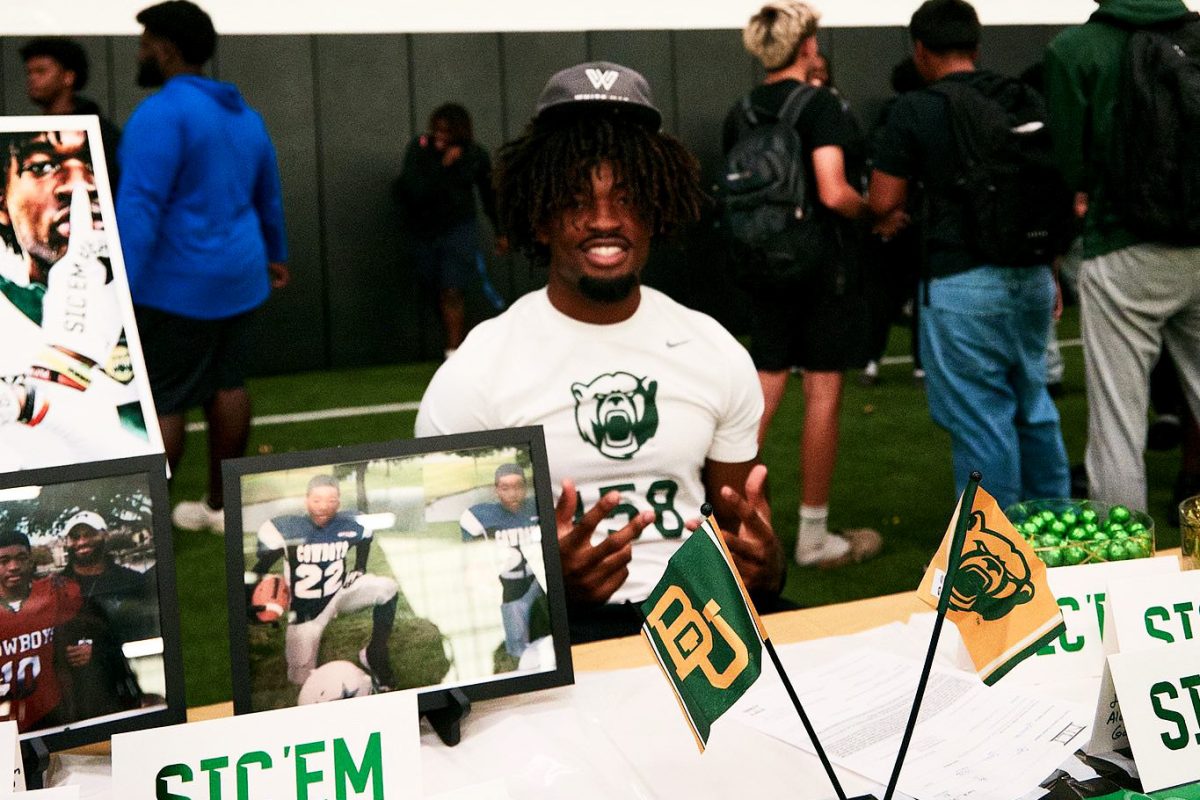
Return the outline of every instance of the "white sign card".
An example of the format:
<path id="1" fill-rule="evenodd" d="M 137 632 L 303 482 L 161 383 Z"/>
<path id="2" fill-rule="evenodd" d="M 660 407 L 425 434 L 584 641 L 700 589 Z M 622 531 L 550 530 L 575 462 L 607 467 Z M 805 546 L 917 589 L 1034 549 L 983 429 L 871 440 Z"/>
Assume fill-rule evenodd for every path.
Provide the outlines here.
<path id="1" fill-rule="evenodd" d="M 1168 647 L 1111 655 L 1107 661 L 1116 686 L 1125 725 L 1144 792 L 1152 792 L 1200 780 L 1200 641 L 1178 643 Z"/>
<path id="2" fill-rule="evenodd" d="M 18 723 L 14 720 L 7 720 L 0 723 L 0 775 L 12 775 L 11 789 L 7 783 L 0 783 L 0 797 L 6 796 L 13 791 L 23 791 L 25 787 L 24 769 L 18 737 Z"/>
<path id="3" fill-rule="evenodd" d="M 417 694 L 412 691 L 383 694 L 113 736 L 113 797 L 131 800 L 216 800 L 220 797 L 313 800 L 317 798 L 396 800 L 421 797 Z"/>
<path id="4" fill-rule="evenodd" d="M 78 786 L 71 785 L 38 790 L 34 790 L 23 792 L 21 800 L 79 800 L 80 796 L 80 790 Z"/>
<path id="5" fill-rule="evenodd" d="M 1105 644 L 1113 649 L 1109 652 L 1130 652 L 1193 639 L 1200 639 L 1200 571 L 1186 571 L 1157 577 L 1153 580 L 1129 580 L 1115 581 L 1110 585 L 1108 599 L 1111 610 L 1112 641 Z"/>
<path id="6" fill-rule="evenodd" d="M 1157 649 L 1176 642 L 1200 637 L 1200 614 L 1196 605 L 1200 602 L 1200 572 L 1176 572 L 1172 574 L 1162 574 L 1149 581 L 1145 577 L 1113 581 L 1108 588 L 1107 602 L 1108 610 L 1104 623 L 1104 649 L 1106 654 L 1138 652 Z M 1088 752 L 1093 753 L 1109 752 L 1129 744 L 1112 676 L 1106 666 L 1102 679 Z"/>
<path id="7" fill-rule="evenodd" d="M 430 796 L 427 800 L 511 800 L 511 796 L 508 792 L 503 780 L 498 779 Z"/>
<path id="8" fill-rule="evenodd" d="M 1094 678 L 1102 675 L 1106 650 L 1103 645 L 1108 587 L 1112 582 L 1140 577 L 1148 582 L 1150 577 L 1180 572 L 1178 559 L 1174 557 L 1155 558 L 1051 568 L 1046 572 L 1050 590 L 1056 598 L 1067 629 L 1055 640 L 1015 667 L 1006 679 L 1014 683 L 1032 683 L 1059 680 L 1069 677 Z"/>

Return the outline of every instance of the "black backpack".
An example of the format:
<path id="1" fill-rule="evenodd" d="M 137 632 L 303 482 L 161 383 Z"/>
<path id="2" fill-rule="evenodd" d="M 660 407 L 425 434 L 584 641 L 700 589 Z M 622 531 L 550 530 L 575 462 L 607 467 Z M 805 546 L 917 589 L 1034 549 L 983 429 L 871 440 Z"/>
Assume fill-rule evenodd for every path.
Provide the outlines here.
<path id="1" fill-rule="evenodd" d="M 718 189 L 721 202 L 722 223 L 734 243 L 743 249 L 737 258 L 742 277 L 752 283 L 773 284 L 793 282 L 807 278 L 821 261 L 819 235 L 807 189 L 810 168 L 796 125 L 801 113 L 818 91 L 815 87 L 803 83 L 791 92 L 776 116 L 755 108 L 749 94 L 741 100 L 738 138 L 726 156 Z"/>
<path id="2" fill-rule="evenodd" d="M 1054 160 L 1044 101 L 1034 89 L 1019 81 L 998 76 L 981 77 L 977 80 L 944 79 L 927 87 L 948 100 L 953 140 L 960 161 L 951 200 L 961 208 L 966 246 L 977 263 L 1004 266 L 1029 266 L 1049 263 L 1065 249 L 1072 234 L 1071 195 Z"/>
<path id="3" fill-rule="evenodd" d="M 1093 18 L 1131 32 L 1124 54 L 1114 109 L 1111 149 L 1101 168 L 1108 200 L 1125 226 L 1150 240 L 1183 245 L 1200 244 L 1200 53 L 1200 14 L 1193 13 L 1149 28 L 1135 29 L 1129 23 L 1097 13 Z"/>

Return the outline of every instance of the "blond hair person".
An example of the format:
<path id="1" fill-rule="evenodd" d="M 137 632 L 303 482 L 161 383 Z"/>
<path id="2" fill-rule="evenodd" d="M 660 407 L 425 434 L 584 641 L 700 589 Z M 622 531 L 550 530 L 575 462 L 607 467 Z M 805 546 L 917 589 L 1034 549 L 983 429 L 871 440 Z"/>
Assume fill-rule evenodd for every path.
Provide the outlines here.
<path id="1" fill-rule="evenodd" d="M 786 243 L 800 238 L 804 244 L 794 246 L 797 265 L 811 261 L 821 264 L 816 271 L 774 282 L 753 277 L 756 252 L 747 253 L 747 289 L 753 307 L 750 348 L 764 397 L 764 412 L 759 425 L 759 449 L 787 387 L 791 367 L 802 368 L 805 415 L 801 435 L 801 501 L 795 558 L 800 565 L 829 568 L 860 562 L 877 554 L 882 546 L 879 533 L 868 528 L 831 533 L 828 528 L 830 486 L 836 462 L 839 414 L 844 370 L 860 367 L 866 360 L 868 324 L 865 300 L 856 287 L 861 281 L 832 280 L 833 270 L 856 277 L 861 267 L 855 250 L 860 233 L 854 221 L 868 215 L 867 203 L 852 185 L 861 181 L 863 142 L 837 97 L 827 89 L 806 85 L 807 74 L 817 59 L 818 11 L 801 1 L 773 0 L 751 18 L 742 33 L 745 47 L 766 69 L 765 80 L 728 112 L 722 141 L 727 155 L 749 129 L 785 118 L 794 119 L 803 152 L 808 199 L 805 220 L 778 235 Z"/>

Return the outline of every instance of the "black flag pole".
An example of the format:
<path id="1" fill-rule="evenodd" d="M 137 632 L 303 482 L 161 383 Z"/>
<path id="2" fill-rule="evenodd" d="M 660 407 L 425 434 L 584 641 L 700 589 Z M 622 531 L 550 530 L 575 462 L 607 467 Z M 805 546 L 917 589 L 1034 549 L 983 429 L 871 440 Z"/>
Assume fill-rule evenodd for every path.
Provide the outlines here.
<path id="1" fill-rule="evenodd" d="M 963 492 L 953 537 L 948 554 L 946 572 L 941 588 L 931 640 L 928 648 L 909 719 L 904 732 L 894 767 L 885 791 L 884 800 L 892 800 L 903 764 L 914 732 L 948 608 L 953 585 L 958 569 L 966 533 L 970 523 L 975 494 L 982 477 L 978 471 L 973 471 Z"/>
<path id="2" fill-rule="evenodd" d="M 839 800 L 847 800 L 845 793 L 838 780 L 832 766 L 802 705 L 770 639 L 764 637 L 764 645 L 782 681 L 790 699 L 825 771 L 836 793 Z M 860 797 L 849 800 L 868 800 Z"/>
<path id="3" fill-rule="evenodd" d="M 763 643 L 796 711 L 834 790 L 839 800 L 848 800 L 824 749 L 819 740 L 808 716 L 804 710 L 797 694 L 770 639 L 763 629 Z M 705 502 L 701 507 L 701 516 L 711 521 L 716 532 L 723 540 L 724 534 L 716 522 L 712 506 Z M 873 800 L 873 798 L 857 797 L 849 800 Z M 753 601 L 747 596 L 746 601 L 753 609 Z"/>

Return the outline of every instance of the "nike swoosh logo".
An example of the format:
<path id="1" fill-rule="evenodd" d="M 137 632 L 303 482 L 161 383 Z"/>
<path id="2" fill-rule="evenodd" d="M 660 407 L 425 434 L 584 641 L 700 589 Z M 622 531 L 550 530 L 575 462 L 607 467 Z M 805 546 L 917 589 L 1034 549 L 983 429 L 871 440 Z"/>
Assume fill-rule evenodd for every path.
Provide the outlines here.
<path id="1" fill-rule="evenodd" d="M 668 340 L 665 345 L 669 348 L 674 348 L 680 346 L 689 342 L 691 340 L 681 340 L 672 342 Z"/>

